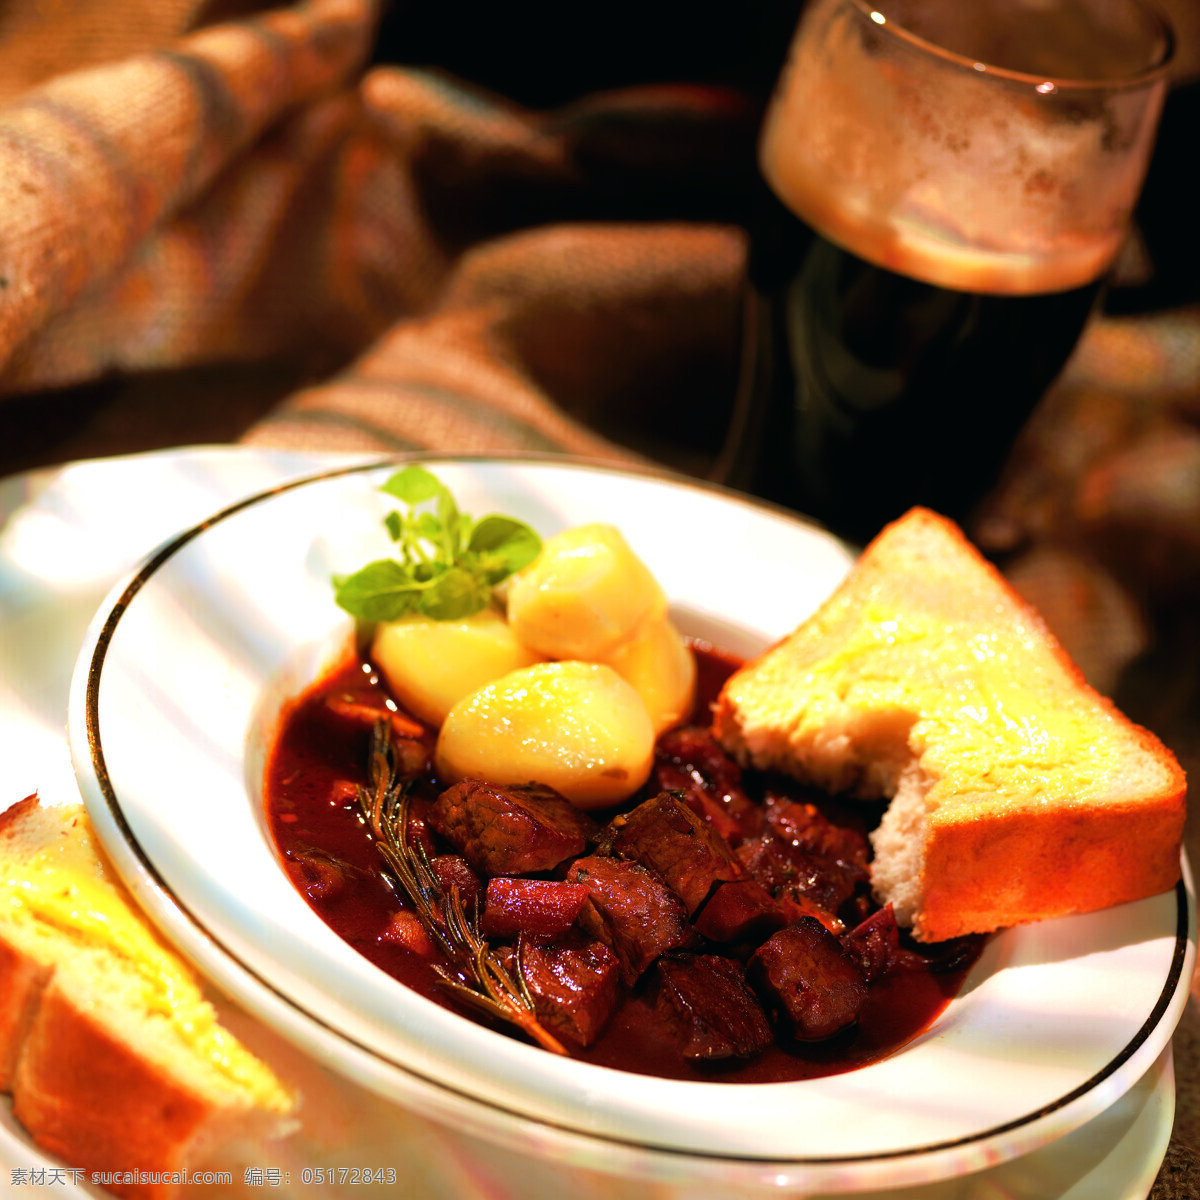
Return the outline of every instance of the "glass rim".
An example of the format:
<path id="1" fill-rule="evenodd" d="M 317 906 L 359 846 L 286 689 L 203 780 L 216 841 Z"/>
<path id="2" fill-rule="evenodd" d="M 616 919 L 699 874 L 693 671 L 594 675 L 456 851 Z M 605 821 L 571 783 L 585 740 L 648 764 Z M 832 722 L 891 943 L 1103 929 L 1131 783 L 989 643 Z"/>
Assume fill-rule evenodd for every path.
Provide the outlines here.
<path id="1" fill-rule="evenodd" d="M 1162 50 L 1156 61 L 1138 72 L 1109 79 L 1073 79 L 1030 73 L 985 63 L 944 47 L 912 32 L 899 22 L 888 18 L 871 0 L 848 0 L 849 4 L 880 33 L 951 65 L 970 72 L 978 78 L 990 78 L 1028 86 L 1044 95 L 1071 92 L 1075 93 L 1131 90 L 1148 86 L 1166 75 L 1175 55 L 1177 44 L 1173 26 L 1158 6 L 1145 0 L 1124 0 L 1130 7 L 1144 14 L 1157 24 L 1163 40 Z"/>

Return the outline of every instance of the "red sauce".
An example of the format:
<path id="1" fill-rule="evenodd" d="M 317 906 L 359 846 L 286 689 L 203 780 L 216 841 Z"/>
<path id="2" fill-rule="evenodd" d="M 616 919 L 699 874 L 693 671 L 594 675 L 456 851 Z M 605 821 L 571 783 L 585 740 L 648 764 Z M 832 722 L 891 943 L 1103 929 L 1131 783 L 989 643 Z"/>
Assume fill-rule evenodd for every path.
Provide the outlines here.
<path id="1" fill-rule="evenodd" d="M 339 713 L 327 703 L 329 696 L 380 704 L 383 689 L 371 665 L 353 662 L 317 682 L 288 708 L 269 761 L 266 777 L 266 807 L 270 828 L 288 873 L 316 913 L 344 940 L 396 980 L 449 1009 L 467 1014 L 440 986 L 427 960 L 398 944 L 388 933 L 406 902 L 394 892 L 380 870 L 380 859 L 354 795 L 353 785 L 365 782 L 370 725 Z M 575 1058 L 627 1071 L 676 1079 L 756 1083 L 805 1079 L 847 1071 L 887 1056 L 931 1025 L 958 989 L 970 964 L 969 958 L 955 970 L 943 973 L 894 971 L 872 985 L 870 998 L 855 1027 L 823 1043 L 778 1043 L 751 1060 L 702 1065 L 682 1058 L 648 1002 L 635 992 L 621 1004 L 593 1046 L 571 1052 Z M 699 679 L 697 716 L 706 719 L 709 703 L 738 662 L 735 658 L 705 645 L 695 645 Z M 418 783 L 416 792 L 434 798 L 442 786 L 431 776 Z M 431 748 L 435 734 L 425 734 Z"/>

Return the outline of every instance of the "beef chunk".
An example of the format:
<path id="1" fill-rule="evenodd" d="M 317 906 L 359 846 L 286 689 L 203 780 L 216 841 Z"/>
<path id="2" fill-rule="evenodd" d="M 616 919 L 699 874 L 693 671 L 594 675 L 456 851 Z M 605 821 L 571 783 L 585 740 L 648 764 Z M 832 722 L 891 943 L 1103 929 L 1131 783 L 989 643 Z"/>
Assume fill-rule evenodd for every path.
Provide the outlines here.
<path id="1" fill-rule="evenodd" d="M 763 820 L 763 810 L 744 791 L 741 781 L 741 769 L 724 751 L 708 729 L 695 726 L 683 726 L 664 733 L 657 742 L 654 778 L 660 790 L 676 791 L 684 795 L 688 806 L 732 845 L 759 831 Z"/>
<path id="2" fill-rule="evenodd" d="M 542 1025 L 559 1038 L 586 1048 L 596 1040 L 616 1005 L 620 994 L 620 969 L 615 953 L 602 942 L 581 939 L 542 945 L 523 941 L 520 958 L 525 982 L 534 1001 L 535 1014 Z"/>
<path id="3" fill-rule="evenodd" d="M 802 893 L 788 889 L 780 889 L 776 902 L 784 917 L 784 924 L 793 924 L 802 917 L 809 916 L 816 918 L 833 934 L 840 936 L 846 932 L 846 925 L 839 917 L 828 911 Z"/>
<path id="4" fill-rule="evenodd" d="M 578 917 L 579 928 L 612 948 L 620 962 L 623 981 L 631 987 L 657 957 L 666 951 L 687 946 L 692 937 L 685 907 L 680 899 L 647 869 L 631 861 L 600 856 L 592 856 L 576 860 L 567 872 L 567 882 L 587 885 L 589 896 Z"/>
<path id="5" fill-rule="evenodd" d="M 552 789 L 535 784 L 502 788 L 476 779 L 465 779 L 440 794 L 428 813 L 429 824 L 461 853 L 475 870 L 486 876 L 527 874 L 551 870 L 567 859 L 583 852 L 596 830 L 593 820 Z"/>
<path id="6" fill-rule="evenodd" d="M 815 918 L 806 917 L 774 934 L 752 955 L 748 969 L 751 981 L 768 1004 L 776 1008 L 798 1040 L 820 1040 L 832 1036 L 855 1022 L 868 996 L 867 984 L 860 966 L 842 947 L 837 939 Z"/>
<path id="7" fill-rule="evenodd" d="M 873 982 L 887 973 L 899 955 L 899 932 L 892 906 L 888 904 L 867 918 L 841 938 L 842 946 L 858 963 L 868 983 Z"/>
<path id="8" fill-rule="evenodd" d="M 656 1007 L 658 1014 L 675 1033 L 684 1057 L 695 1060 L 713 1060 L 754 1057 L 774 1041 L 773 1033 L 759 1001 L 746 985 L 742 966 L 732 958 L 684 953 L 660 958 L 657 965 L 659 988 Z"/>
<path id="9" fill-rule="evenodd" d="M 483 890 L 481 881 L 462 855 L 434 855 L 429 861 L 431 869 L 444 895 L 449 896 L 453 889 L 457 889 L 459 898 L 465 913 L 471 914 L 482 899 Z"/>
<path id="10" fill-rule="evenodd" d="M 390 726 L 393 748 L 399 773 L 403 778 L 412 778 L 426 771 L 430 765 L 431 738 L 425 727 L 410 717 L 387 706 L 385 697 L 381 694 L 367 698 L 338 694 L 331 694 L 325 697 L 325 706 L 333 713 L 345 720 L 369 729 L 381 720 Z"/>
<path id="11" fill-rule="evenodd" d="M 566 933 L 572 926 L 589 896 L 588 889 L 583 885 L 535 879 L 497 877 L 488 881 L 485 904 L 480 923 L 481 932 L 487 937 L 514 938 L 521 933 L 536 937 L 550 938 Z"/>
<path id="12" fill-rule="evenodd" d="M 429 816 L 433 802 L 426 796 L 414 792 L 410 794 L 406 827 L 406 840 L 408 845 L 414 848 L 419 847 L 431 861 L 439 855 L 435 834 L 429 822 Z"/>
<path id="13" fill-rule="evenodd" d="M 939 943 L 917 944 L 902 938 L 891 964 L 893 970 L 925 971 L 933 975 L 957 972 L 970 967 L 977 959 L 988 939 L 988 934 L 968 934 Z"/>
<path id="14" fill-rule="evenodd" d="M 653 870 L 682 899 L 690 917 L 704 903 L 716 883 L 736 879 L 746 874 L 726 841 L 694 813 L 678 795 L 664 791 L 615 820 L 612 854 L 632 859 Z"/>
<path id="15" fill-rule="evenodd" d="M 771 792 L 767 792 L 765 813 L 768 826 L 782 839 L 790 844 L 818 857 L 865 867 L 870 857 L 870 845 L 865 832 L 846 825 L 834 824 L 815 804 L 796 800 Z"/>
<path id="16" fill-rule="evenodd" d="M 397 909 L 391 915 L 386 925 L 378 937 L 378 941 L 399 946 L 427 960 L 434 960 L 438 955 L 438 951 L 416 912 L 406 909 Z"/>
<path id="17" fill-rule="evenodd" d="M 308 852 L 290 851 L 284 865 L 294 885 L 311 901 L 333 900 L 341 894 L 345 887 L 347 873 L 352 873 L 355 868 L 333 855 L 315 848 Z"/>
<path id="18" fill-rule="evenodd" d="M 334 779 L 329 786 L 327 796 L 329 804 L 334 807 L 344 807 L 357 810 L 358 806 L 358 793 L 359 785 L 356 781 L 348 779 Z"/>
<path id="19" fill-rule="evenodd" d="M 869 879 L 867 868 L 856 863 L 849 863 L 812 853 L 770 831 L 760 836 L 743 842 L 735 852 L 749 876 L 759 882 L 778 899 L 785 894 L 806 898 L 830 914 L 836 914 L 843 903 L 851 897 L 858 886 Z"/>
<path id="20" fill-rule="evenodd" d="M 385 721 L 397 737 L 420 740 L 427 732 L 425 725 L 389 706 L 382 692 L 369 698 L 331 693 L 325 697 L 324 703 L 330 711 L 347 720 L 370 728 L 378 721 Z"/>
<path id="21" fill-rule="evenodd" d="M 788 923 L 783 911 L 762 885 L 753 880 L 746 879 L 722 883 L 693 922 L 696 931 L 711 941 L 726 943 L 757 943 Z"/>

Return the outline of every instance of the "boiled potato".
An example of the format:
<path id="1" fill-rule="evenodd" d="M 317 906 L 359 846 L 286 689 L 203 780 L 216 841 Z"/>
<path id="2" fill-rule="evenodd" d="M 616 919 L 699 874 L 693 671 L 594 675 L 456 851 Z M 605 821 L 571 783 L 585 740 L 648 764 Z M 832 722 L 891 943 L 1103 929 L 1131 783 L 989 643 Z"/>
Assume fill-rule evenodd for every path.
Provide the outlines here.
<path id="1" fill-rule="evenodd" d="M 604 807 L 627 799 L 648 779 L 652 764 L 655 734 L 647 709 L 635 689 L 607 665 L 575 661 L 544 662 L 511 672 L 454 705 L 442 726 L 434 755 L 438 774 L 449 783 L 467 777 L 479 777 L 501 784 L 543 783 L 555 789 L 583 809 Z"/>
<path id="2" fill-rule="evenodd" d="M 547 539 L 538 558 L 511 579 L 508 594 L 508 619 L 519 641 L 547 658 L 591 660 L 600 659 L 630 637 L 647 618 L 666 613 L 667 601 L 662 589 L 616 528 L 601 523 L 574 527 Z"/>
<path id="3" fill-rule="evenodd" d="M 395 698 L 413 715 L 432 725 L 440 725 L 455 704 L 487 683 L 517 669 L 539 661 L 539 656 L 518 642 L 501 613 L 491 608 L 460 620 L 437 620 L 415 613 L 377 627 L 371 653 Z"/>
<path id="4" fill-rule="evenodd" d="M 635 688 L 647 707 L 656 736 L 686 718 L 692 709 L 696 678 L 696 664 L 692 653 L 668 617 L 660 616 L 647 620 L 630 639 L 621 644 L 603 660 Z"/>

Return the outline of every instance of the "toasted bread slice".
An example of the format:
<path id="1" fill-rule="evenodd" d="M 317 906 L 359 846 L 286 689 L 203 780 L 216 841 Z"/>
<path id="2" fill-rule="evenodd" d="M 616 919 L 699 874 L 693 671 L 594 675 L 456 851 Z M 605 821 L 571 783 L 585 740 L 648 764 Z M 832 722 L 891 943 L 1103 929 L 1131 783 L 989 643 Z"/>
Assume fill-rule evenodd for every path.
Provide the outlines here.
<path id="1" fill-rule="evenodd" d="M 1173 887 L 1179 876 L 1186 780 L 1175 758 L 1152 734 L 1135 725 L 1088 685 L 1041 620 L 948 519 L 916 508 L 880 532 L 830 599 L 800 628 L 730 677 L 714 709 L 714 729 L 723 746 L 746 766 L 780 771 L 835 792 L 891 800 L 874 840 L 873 887 L 920 940 L 934 941 L 1143 898 Z"/>
<path id="2" fill-rule="evenodd" d="M 33 795 L 0 814 L 0 1088 L 12 1093 L 13 1113 L 39 1145 L 72 1166 L 107 1172 L 130 1172 L 134 1178 L 111 1189 L 123 1196 L 167 1196 L 175 1192 L 175 1181 L 153 1179 L 205 1161 L 225 1142 L 283 1130 L 295 1100 L 273 1072 L 221 1027 L 194 974 L 150 927 L 102 856 L 83 807 L 41 806 Z"/>

